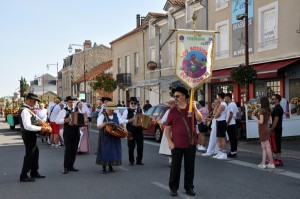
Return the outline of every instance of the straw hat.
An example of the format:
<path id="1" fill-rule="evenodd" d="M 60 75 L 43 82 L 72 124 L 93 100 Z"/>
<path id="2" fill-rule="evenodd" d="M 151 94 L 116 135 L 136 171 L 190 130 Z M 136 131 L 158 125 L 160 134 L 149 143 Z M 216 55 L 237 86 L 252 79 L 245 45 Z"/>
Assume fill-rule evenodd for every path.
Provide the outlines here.
<path id="1" fill-rule="evenodd" d="M 105 106 L 105 109 L 108 110 L 116 110 L 117 109 L 116 105 L 112 102 L 107 102 Z"/>

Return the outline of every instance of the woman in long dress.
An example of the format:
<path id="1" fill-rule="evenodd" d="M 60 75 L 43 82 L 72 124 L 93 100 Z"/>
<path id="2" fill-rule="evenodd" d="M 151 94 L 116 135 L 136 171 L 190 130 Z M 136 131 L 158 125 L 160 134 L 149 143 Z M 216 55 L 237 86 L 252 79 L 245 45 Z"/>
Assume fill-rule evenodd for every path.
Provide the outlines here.
<path id="1" fill-rule="evenodd" d="M 213 110 L 212 117 L 208 117 L 207 120 L 212 122 L 211 125 L 211 131 L 210 135 L 209 142 L 206 153 L 205 153 L 201 155 L 205 157 L 212 156 L 213 154 L 217 154 L 219 152 L 219 148 L 216 135 L 216 119 L 213 117 L 217 110 L 220 104 L 218 100 L 215 100 L 213 104 L 212 105 Z"/>
<path id="2" fill-rule="evenodd" d="M 90 150 L 89 140 L 89 136 L 88 127 L 86 126 L 79 128 L 80 132 L 80 139 L 78 147 L 78 152 L 81 153 L 88 153 Z M 79 111 L 77 112 L 84 114 L 89 114 L 86 112 L 88 111 L 83 109 L 83 105 L 82 102 L 78 102 L 76 106 L 75 111 Z"/>
<path id="3" fill-rule="evenodd" d="M 171 151 L 168 145 L 168 142 L 164 131 L 162 138 L 159 151 L 159 154 L 165 155 L 169 156 L 169 164 L 171 167 L 172 162 Z M 170 98 L 170 100 L 166 103 L 169 105 L 170 109 L 167 110 L 162 118 L 160 122 L 161 124 L 161 126 L 162 124 L 163 126 L 166 121 L 170 110 L 171 109 L 175 106 L 175 100 L 174 98 Z"/>
<path id="4" fill-rule="evenodd" d="M 96 164 L 101 165 L 103 166 L 102 173 L 105 174 L 107 173 L 107 165 L 109 168 L 109 172 L 113 172 L 114 171 L 112 166 L 117 166 L 121 165 L 122 161 L 121 141 L 120 138 L 115 137 L 110 135 L 105 132 L 105 127 L 108 121 L 109 122 L 113 122 L 118 125 L 122 125 L 123 128 L 125 132 L 127 132 L 126 125 L 118 114 L 113 111 L 117 109 L 113 102 L 107 102 L 105 109 L 106 111 L 97 118 L 97 128 L 100 129 L 98 144 L 98 151 L 96 160 Z"/>

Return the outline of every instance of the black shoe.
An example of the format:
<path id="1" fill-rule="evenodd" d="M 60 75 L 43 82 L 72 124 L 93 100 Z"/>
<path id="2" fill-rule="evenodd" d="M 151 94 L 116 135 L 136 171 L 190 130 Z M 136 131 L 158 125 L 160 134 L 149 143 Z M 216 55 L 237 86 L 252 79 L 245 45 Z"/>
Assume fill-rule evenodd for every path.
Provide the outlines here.
<path id="1" fill-rule="evenodd" d="M 137 161 L 137 163 L 135 164 L 139 165 L 143 165 L 145 164 L 141 161 Z"/>
<path id="2" fill-rule="evenodd" d="M 133 166 L 134 164 L 134 162 L 130 162 L 130 166 Z"/>
<path id="3" fill-rule="evenodd" d="M 114 170 L 112 166 L 109 166 L 109 172 L 114 172 Z"/>
<path id="4" fill-rule="evenodd" d="M 43 178 L 47 177 L 40 174 L 38 172 L 34 174 L 29 175 L 32 177 L 30 178 Z"/>
<path id="5" fill-rule="evenodd" d="M 186 193 L 191 196 L 195 196 L 197 194 L 191 189 L 187 190 L 186 189 Z"/>
<path id="6" fill-rule="evenodd" d="M 33 182 L 36 180 L 34 178 L 30 178 L 30 177 L 26 175 L 27 176 L 20 176 L 20 182 Z"/>
<path id="7" fill-rule="evenodd" d="M 107 171 L 105 165 L 102 170 L 103 175 L 104 174 L 107 174 Z"/>
<path id="8" fill-rule="evenodd" d="M 76 172 L 79 171 L 79 170 L 73 167 L 67 170 L 72 171 Z"/>
<path id="9" fill-rule="evenodd" d="M 65 168 L 62 172 L 62 174 L 67 174 L 69 172 L 68 169 Z"/>
<path id="10" fill-rule="evenodd" d="M 172 197 L 178 196 L 178 195 L 177 191 L 172 190 L 171 189 L 170 194 Z"/>
<path id="11" fill-rule="evenodd" d="M 227 155 L 228 158 L 236 158 L 237 156 L 237 154 L 236 153 L 232 154 L 230 151 Z"/>

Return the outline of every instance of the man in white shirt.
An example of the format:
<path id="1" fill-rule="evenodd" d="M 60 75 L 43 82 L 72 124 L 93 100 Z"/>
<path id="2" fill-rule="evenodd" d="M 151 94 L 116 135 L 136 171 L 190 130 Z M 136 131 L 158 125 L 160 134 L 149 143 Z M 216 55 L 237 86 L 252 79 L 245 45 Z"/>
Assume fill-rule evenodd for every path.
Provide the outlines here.
<path id="1" fill-rule="evenodd" d="M 20 182 L 32 182 L 36 180 L 33 178 L 45 178 L 45 176 L 40 175 L 38 171 L 39 167 L 38 161 L 39 159 L 39 150 L 36 144 L 37 136 L 36 137 L 37 132 L 45 132 L 50 129 L 46 127 L 37 126 L 36 116 L 32 112 L 30 109 L 32 109 L 36 103 L 36 101 L 40 101 L 36 95 L 32 93 L 27 94 L 25 102 L 22 106 L 19 112 L 19 117 L 21 129 L 22 137 L 23 141 L 25 145 L 26 152 L 20 177 Z M 30 170 L 30 177 L 27 175 Z"/>
<path id="2" fill-rule="evenodd" d="M 225 102 L 227 103 L 228 107 L 226 120 L 227 128 L 227 134 L 228 134 L 231 146 L 231 150 L 227 155 L 227 157 L 232 158 L 236 158 L 237 156 L 237 146 L 236 127 L 236 115 L 238 111 L 238 109 L 236 103 L 232 101 L 232 94 L 230 93 L 226 93 L 225 96 Z"/>
<path id="3" fill-rule="evenodd" d="M 60 148 L 59 143 L 58 145 L 59 140 L 59 136 L 60 124 L 56 124 L 55 122 L 58 115 L 61 110 L 60 106 L 59 105 L 61 101 L 61 98 L 57 97 L 54 99 L 54 103 L 56 103 L 50 108 L 48 108 L 48 116 L 50 121 L 50 125 L 52 129 L 52 132 L 50 138 L 51 148 Z"/>

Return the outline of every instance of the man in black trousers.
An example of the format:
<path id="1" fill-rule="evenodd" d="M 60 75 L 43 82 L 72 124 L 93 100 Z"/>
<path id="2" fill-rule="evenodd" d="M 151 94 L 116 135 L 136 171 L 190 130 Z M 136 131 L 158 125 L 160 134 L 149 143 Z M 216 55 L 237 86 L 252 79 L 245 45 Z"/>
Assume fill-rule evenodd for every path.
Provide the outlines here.
<path id="1" fill-rule="evenodd" d="M 31 93 L 27 94 L 25 102 L 22 106 L 19 112 L 19 119 L 21 128 L 22 138 L 25 145 L 26 153 L 24 159 L 22 170 L 20 177 L 20 182 L 32 182 L 36 180 L 33 178 L 45 178 L 45 176 L 40 175 L 38 171 L 39 167 L 38 160 L 39 162 L 39 150 L 36 144 L 37 136 L 36 137 L 37 132 L 45 132 L 49 129 L 46 127 L 37 126 L 36 117 L 30 109 L 36 104 L 36 101 L 40 101 L 36 95 Z M 30 170 L 30 177 L 27 175 Z"/>
<path id="2" fill-rule="evenodd" d="M 66 97 L 65 102 L 67 103 L 67 107 L 61 110 L 58 115 L 56 121 L 57 124 L 64 124 L 64 132 L 63 134 L 65 146 L 64 163 L 64 169 L 62 173 L 66 174 L 70 171 L 77 171 L 79 170 L 74 168 L 74 163 L 75 163 L 78 146 L 80 138 L 79 126 L 77 125 L 70 125 L 71 117 L 70 117 L 72 112 L 74 112 L 73 110 L 73 106 L 75 99 L 70 96 Z"/>
<path id="3" fill-rule="evenodd" d="M 131 134 L 133 138 L 132 140 L 128 140 L 128 145 L 129 159 L 130 165 L 134 165 L 134 151 L 136 144 L 137 146 L 137 153 L 136 164 L 139 165 L 145 165 L 142 161 L 143 155 L 143 151 L 144 139 L 143 132 L 142 128 L 133 125 L 135 114 L 142 114 L 142 109 L 137 105 L 138 101 L 136 97 L 131 97 L 129 101 L 129 108 L 124 111 L 122 117 L 126 124 L 127 124 L 126 127 L 127 129 Z"/>

